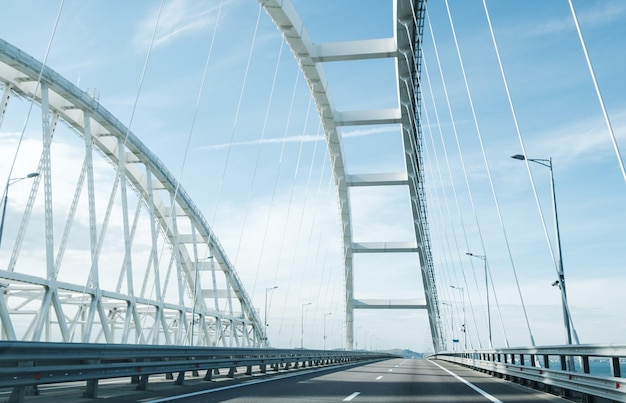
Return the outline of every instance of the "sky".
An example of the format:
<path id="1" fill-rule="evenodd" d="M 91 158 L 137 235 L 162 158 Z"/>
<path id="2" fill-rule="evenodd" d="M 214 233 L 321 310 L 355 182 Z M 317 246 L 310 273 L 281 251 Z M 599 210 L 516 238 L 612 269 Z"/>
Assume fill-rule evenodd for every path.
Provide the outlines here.
<path id="1" fill-rule="evenodd" d="M 422 100 L 423 154 L 432 251 L 447 344 L 463 347 L 460 325 L 465 322 L 469 347 L 487 347 L 484 261 L 464 255 L 468 252 L 486 256 L 491 277 L 490 304 L 493 346 L 528 346 L 530 332 L 539 346 L 565 343 L 560 296 L 550 246 L 555 241 L 549 169 L 509 158 L 525 149 L 528 158 L 552 159 L 565 277 L 572 320 L 581 343 L 625 343 L 624 249 L 626 187 L 567 1 L 486 1 L 510 98 L 510 105 L 482 1 L 448 0 L 467 82 L 466 88 L 444 0 L 430 0 L 423 37 Z M 160 2 L 54 1 L 3 1 L 4 14 L 24 17 L 6 19 L 0 27 L 0 37 L 46 64 L 82 89 L 97 90 L 100 103 L 133 131 L 179 180 L 213 228 L 261 315 L 269 295 L 268 336 L 275 347 L 323 347 L 336 348 L 343 347 L 343 267 L 338 205 L 322 131 L 307 88 L 290 51 L 283 46 L 279 32 L 255 1 L 218 1 L 164 0 L 157 30 L 152 38 Z M 624 144 L 624 53 L 626 6 L 619 0 L 573 1 L 597 81 L 618 145 Z M 391 0 L 293 2 L 315 43 L 386 37 L 393 35 Z M 335 106 L 339 111 L 397 107 L 394 64 L 388 60 L 324 64 Z M 406 189 L 395 188 L 351 190 L 355 242 L 414 240 Z M 356 298 L 423 298 L 423 289 L 415 255 L 368 254 L 355 256 Z M 432 347 L 425 311 L 356 311 L 355 327 L 358 347 L 399 348 L 427 351 Z M 394 127 L 350 127 L 341 129 L 348 174 L 396 172 L 404 170 L 401 141 Z M 20 100 L 0 128 L 0 179 L 5 180 L 29 104 Z M 81 163 L 80 143 L 69 129 L 55 139 L 55 172 L 72 172 Z M 32 171 L 40 150 L 38 114 L 29 121 L 17 168 L 18 176 Z M 29 186 L 12 185 L 5 245 L 9 242 Z M 59 174 L 54 211 L 67 211 L 74 184 Z M 100 160 L 96 170 L 103 182 L 111 179 L 112 168 Z M 546 223 L 547 241 L 527 168 L 531 172 Z M 0 262 L 5 266 L 8 252 L 0 250 Z M 35 240 L 24 248 L 41 249 Z"/>

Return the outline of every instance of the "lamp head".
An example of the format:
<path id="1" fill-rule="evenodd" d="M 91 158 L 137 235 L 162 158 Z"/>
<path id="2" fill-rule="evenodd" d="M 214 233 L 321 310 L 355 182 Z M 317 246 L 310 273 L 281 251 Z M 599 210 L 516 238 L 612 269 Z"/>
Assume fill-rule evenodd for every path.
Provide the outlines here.
<path id="1" fill-rule="evenodd" d="M 519 160 L 526 160 L 526 157 L 525 156 L 520 154 L 516 154 L 516 155 L 511 156 L 511 158 Z"/>
<path id="2" fill-rule="evenodd" d="M 39 172 L 32 172 L 34 173 L 30 173 L 25 177 L 29 178 L 33 178 L 39 176 Z"/>

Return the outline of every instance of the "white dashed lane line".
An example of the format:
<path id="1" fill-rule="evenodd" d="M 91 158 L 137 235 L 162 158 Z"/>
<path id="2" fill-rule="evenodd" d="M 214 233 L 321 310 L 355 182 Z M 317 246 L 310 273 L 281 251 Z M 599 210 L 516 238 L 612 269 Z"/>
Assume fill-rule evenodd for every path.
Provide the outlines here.
<path id="1" fill-rule="evenodd" d="M 347 397 L 342 400 L 344 401 L 350 401 L 360 394 L 360 392 L 354 392 L 354 393 Z"/>

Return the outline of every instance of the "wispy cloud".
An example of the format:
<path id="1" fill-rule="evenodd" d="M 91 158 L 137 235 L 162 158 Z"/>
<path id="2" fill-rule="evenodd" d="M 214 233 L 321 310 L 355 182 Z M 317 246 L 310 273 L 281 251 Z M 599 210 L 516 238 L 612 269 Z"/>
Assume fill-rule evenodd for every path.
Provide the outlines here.
<path id="1" fill-rule="evenodd" d="M 580 120 L 576 120 L 569 125 L 559 128 L 558 131 L 541 136 L 540 139 L 545 149 L 551 149 L 556 151 L 555 157 L 562 161 L 568 161 L 573 163 L 581 158 L 598 158 L 603 159 L 614 156 L 614 150 L 608 129 L 602 117 L 595 114 L 595 116 Z M 611 118 L 611 123 L 618 145 L 623 144 L 626 139 L 626 110 L 622 110 L 613 114 Z"/>
<path id="2" fill-rule="evenodd" d="M 226 143 L 213 145 L 202 146 L 197 148 L 199 150 L 204 151 L 224 149 L 229 147 L 242 146 L 252 146 L 268 144 L 296 143 L 303 142 L 323 141 L 324 137 L 320 135 L 302 135 L 298 136 L 292 136 L 284 138 L 270 138 L 236 142 L 230 143 L 231 144 Z"/>
<path id="3" fill-rule="evenodd" d="M 594 3 L 595 6 L 587 10 L 580 12 L 577 11 L 577 17 L 581 24 L 589 28 L 603 25 L 619 19 L 622 19 L 626 13 L 626 3 L 622 2 L 610 2 L 608 3 Z M 569 31 L 574 29 L 574 27 L 571 15 L 568 13 L 565 17 L 551 20 L 545 23 L 536 25 L 527 31 L 527 36 L 536 36 L 557 34 Z"/>
<path id="4" fill-rule="evenodd" d="M 306 135 L 291 136 L 280 138 L 268 138 L 244 141 L 203 146 L 197 148 L 197 150 L 204 151 L 224 149 L 229 147 L 244 146 L 254 146 L 268 144 L 299 143 L 303 143 L 319 141 L 324 141 L 324 135 Z M 342 136 L 344 138 L 350 138 L 367 136 L 389 132 L 392 130 L 388 128 L 373 128 L 369 129 L 360 129 L 345 131 Z"/>
<path id="5" fill-rule="evenodd" d="M 205 2 L 199 3 L 187 0 L 174 0 L 166 4 L 162 10 L 153 46 L 156 47 L 166 45 L 185 36 L 204 30 L 212 24 L 214 20 L 214 15 L 213 8 L 207 7 Z M 139 48 L 144 49 L 151 38 L 158 12 L 157 8 L 152 12 L 139 22 L 133 42 Z"/>

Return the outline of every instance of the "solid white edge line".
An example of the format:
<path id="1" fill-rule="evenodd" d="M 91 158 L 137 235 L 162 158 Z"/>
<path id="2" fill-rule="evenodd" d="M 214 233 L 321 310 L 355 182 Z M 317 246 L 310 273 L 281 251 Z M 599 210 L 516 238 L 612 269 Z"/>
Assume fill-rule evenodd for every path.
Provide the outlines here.
<path id="1" fill-rule="evenodd" d="M 345 401 L 350 401 L 356 397 L 361 393 L 359 392 L 354 392 L 354 393 L 342 400 Z"/>
<path id="2" fill-rule="evenodd" d="M 491 401 L 495 403 L 503 403 L 502 401 L 494 397 L 466 380 L 447 369 L 435 362 L 428 360 L 433 364 L 454 377 L 474 390 Z"/>
<path id="3" fill-rule="evenodd" d="M 241 383 L 227 386 L 187 393 L 185 394 L 172 396 L 151 400 L 144 401 L 143 403 L 160 403 L 173 401 L 190 397 L 198 396 L 211 393 L 248 386 L 285 379 L 293 377 L 327 371 L 333 369 L 356 366 L 356 363 L 349 363 L 344 365 L 328 367 L 304 371 L 285 375 L 281 375 L 273 378 L 256 380 Z"/>

